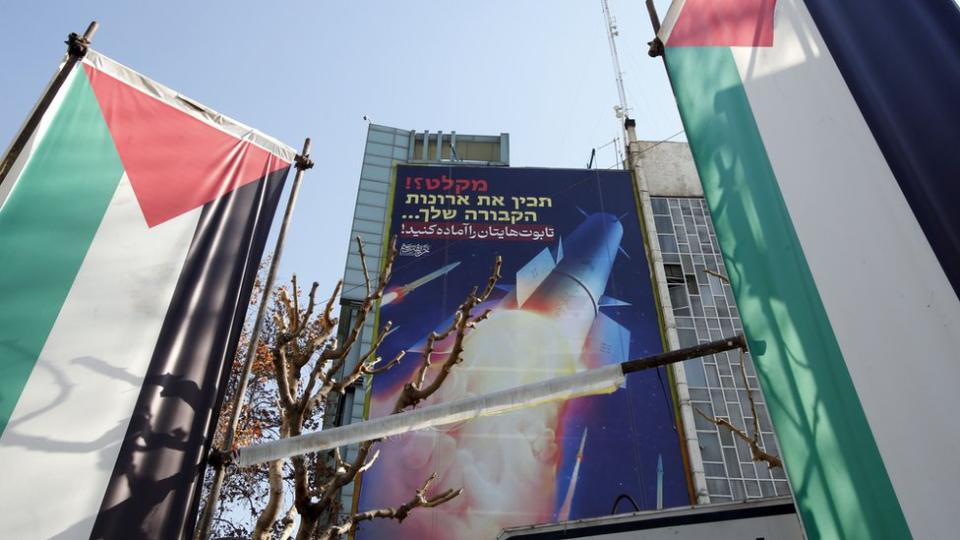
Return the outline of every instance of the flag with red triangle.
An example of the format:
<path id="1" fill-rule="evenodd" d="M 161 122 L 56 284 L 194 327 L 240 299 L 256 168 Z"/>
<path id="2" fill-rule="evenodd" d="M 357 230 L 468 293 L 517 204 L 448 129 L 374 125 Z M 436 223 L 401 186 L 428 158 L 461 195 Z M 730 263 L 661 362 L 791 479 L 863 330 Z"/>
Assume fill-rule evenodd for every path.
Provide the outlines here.
<path id="1" fill-rule="evenodd" d="M 956 538 L 956 519 L 943 502 L 955 500 L 960 468 L 954 465 L 960 444 L 960 424 L 950 413 L 960 369 L 960 212 L 960 97 L 960 10 L 949 0 L 914 2 L 848 2 L 833 0 L 673 0 L 658 35 L 684 127 L 703 187 L 799 514 L 808 538 Z M 755 475 L 730 474 L 731 480 L 710 485 L 710 497 L 727 498 L 731 492 L 769 492 L 771 473 L 764 467 Z"/>
<path id="2" fill-rule="evenodd" d="M 92 50 L 71 72 L 0 187 L 0 478 L 0 530 L 9 538 L 179 538 L 192 527 L 189 517 L 196 506 L 203 460 L 270 225 L 295 151 L 274 139 L 219 114 Z"/>

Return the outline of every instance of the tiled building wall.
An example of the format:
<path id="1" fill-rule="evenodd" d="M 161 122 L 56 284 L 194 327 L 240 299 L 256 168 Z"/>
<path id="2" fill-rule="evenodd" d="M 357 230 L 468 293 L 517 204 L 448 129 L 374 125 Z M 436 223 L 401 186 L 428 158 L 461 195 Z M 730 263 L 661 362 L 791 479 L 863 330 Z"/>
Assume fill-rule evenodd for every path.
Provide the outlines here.
<path id="1" fill-rule="evenodd" d="M 681 346 L 687 347 L 741 333 L 742 328 L 731 288 L 724 278 L 726 273 L 706 203 L 702 198 L 653 197 L 651 201 Z M 753 418 L 748 391 L 743 382 L 741 361 L 746 372 L 746 378 L 756 406 L 763 448 L 769 453 L 778 454 L 769 417 L 749 354 L 741 355 L 737 350 L 688 361 L 685 365 L 692 405 L 709 417 L 723 418 L 753 435 Z M 789 488 L 782 468 L 769 469 L 764 462 L 754 462 L 748 445 L 725 428 L 719 428 L 700 415 L 695 413 L 697 431 L 700 443 L 711 501 L 720 502 L 789 494 Z"/>

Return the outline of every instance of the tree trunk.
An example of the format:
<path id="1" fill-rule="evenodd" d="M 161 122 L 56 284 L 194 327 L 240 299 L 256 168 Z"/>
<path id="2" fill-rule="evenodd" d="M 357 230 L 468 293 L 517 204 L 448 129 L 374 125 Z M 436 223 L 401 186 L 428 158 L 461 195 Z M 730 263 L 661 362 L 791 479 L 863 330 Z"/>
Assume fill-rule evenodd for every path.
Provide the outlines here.
<path id="1" fill-rule="evenodd" d="M 280 510 L 284 498 L 282 473 L 285 460 L 277 460 L 270 463 L 268 467 L 270 488 L 268 503 L 258 518 L 256 524 L 252 538 L 254 540 L 270 540 L 273 523 L 279 518 Z"/>
<path id="2" fill-rule="evenodd" d="M 284 518 L 283 523 L 283 528 L 280 533 L 279 540 L 288 540 L 293 536 L 296 512 L 296 505 L 291 505 Z"/>
<path id="3" fill-rule="evenodd" d="M 301 515 L 301 521 L 299 529 L 297 533 L 296 540 L 313 540 L 315 534 L 317 530 L 318 522 L 318 518 Z"/>

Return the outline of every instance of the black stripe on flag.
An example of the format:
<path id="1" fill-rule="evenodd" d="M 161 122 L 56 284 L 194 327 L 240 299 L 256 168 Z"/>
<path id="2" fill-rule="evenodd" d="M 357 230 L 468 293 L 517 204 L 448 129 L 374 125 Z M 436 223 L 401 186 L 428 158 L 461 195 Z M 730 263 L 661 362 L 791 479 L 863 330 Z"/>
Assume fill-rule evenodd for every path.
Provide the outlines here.
<path id="1" fill-rule="evenodd" d="M 960 212 L 955 208 L 960 199 L 960 37 L 960 9 L 950 0 L 915 2 L 839 2 L 835 0 L 805 0 L 811 14 L 902 190 L 955 292 L 960 296 Z"/>
<path id="2" fill-rule="evenodd" d="M 141 391 L 91 535 L 95 539 L 178 539 L 193 529 L 206 456 L 224 388 L 236 350 L 256 274 L 289 167 L 285 167 L 205 205 L 170 304 Z"/>

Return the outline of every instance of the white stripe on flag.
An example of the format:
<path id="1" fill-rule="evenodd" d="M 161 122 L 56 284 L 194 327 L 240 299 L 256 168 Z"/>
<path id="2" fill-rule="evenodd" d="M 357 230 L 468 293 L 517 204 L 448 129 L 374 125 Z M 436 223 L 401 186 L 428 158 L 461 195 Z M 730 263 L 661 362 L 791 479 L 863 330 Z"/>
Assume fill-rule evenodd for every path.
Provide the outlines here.
<path id="1" fill-rule="evenodd" d="M 783 0 L 778 3 L 773 48 L 731 48 L 754 115 L 789 212 L 872 431 L 911 530 L 916 538 L 944 538 L 954 535 L 953 516 L 943 511 L 944 497 L 960 484 L 960 424 L 948 412 L 960 373 L 960 304 L 804 4 L 798 0 Z"/>
<path id="2" fill-rule="evenodd" d="M 172 295 L 199 219 L 201 208 L 149 230 L 129 182 L 124 174 L 5 431 L 0 438 L 0 477 L 5 485 L 22 488 L 0 490 L 0 530 L 6 538 L 88 538 L 125 434 Z"/>

